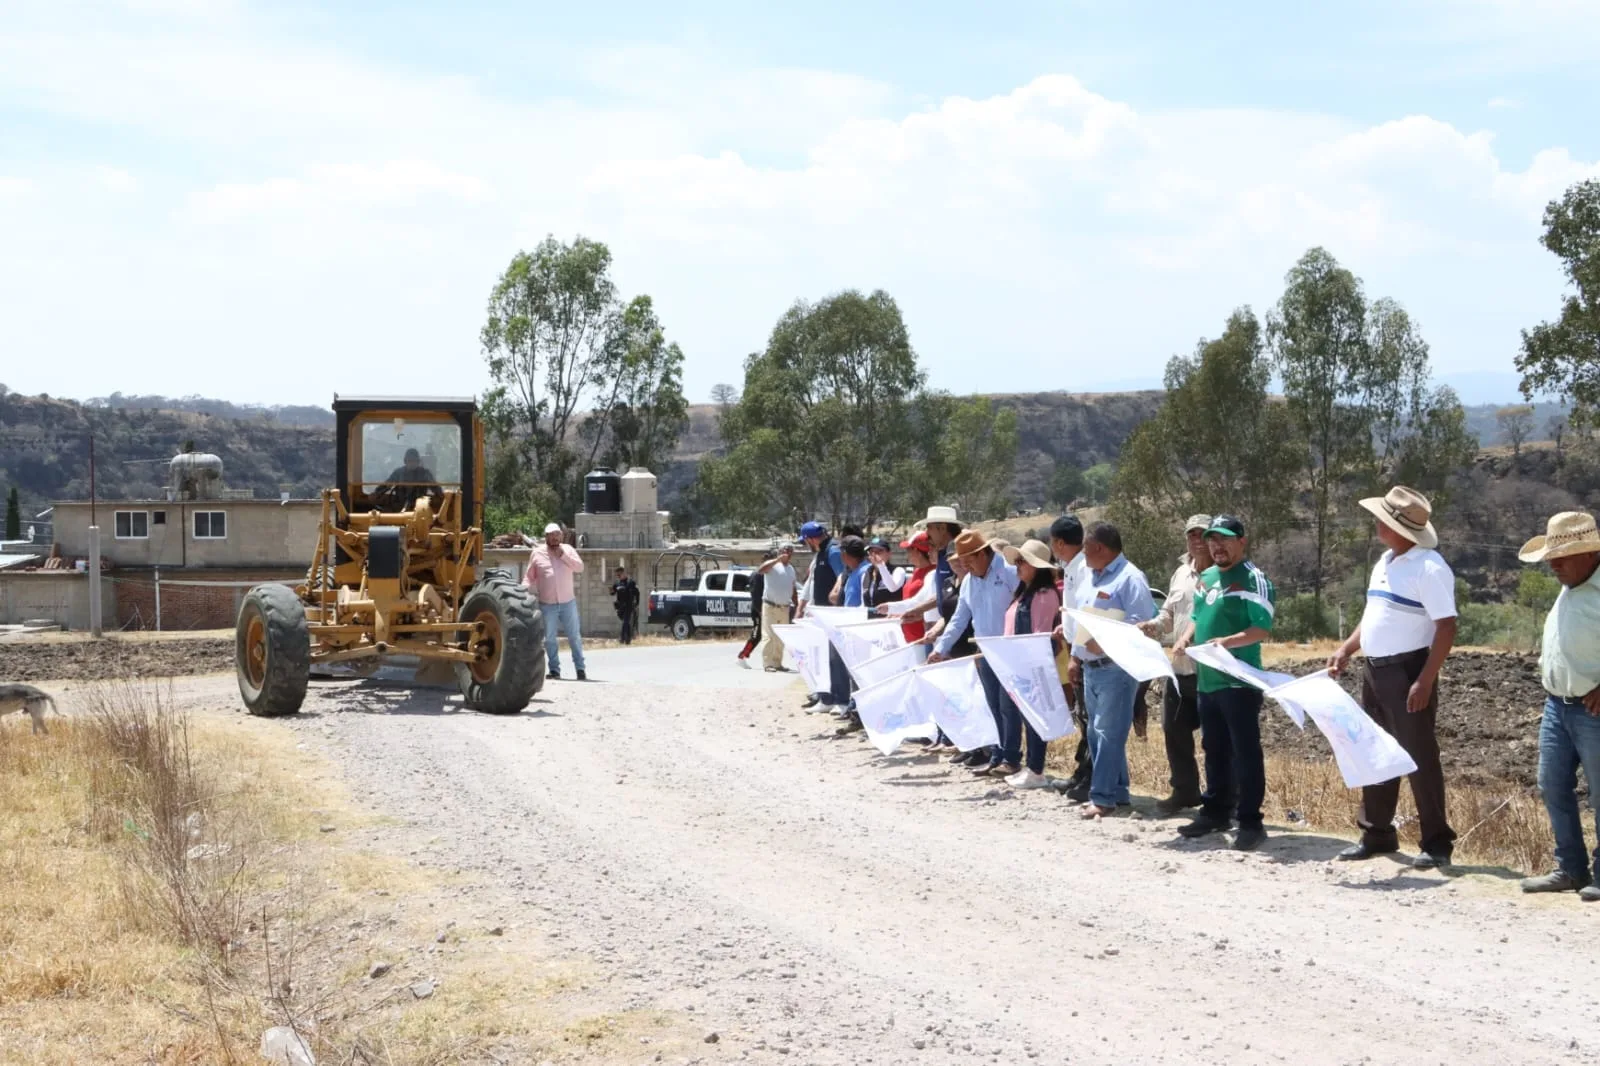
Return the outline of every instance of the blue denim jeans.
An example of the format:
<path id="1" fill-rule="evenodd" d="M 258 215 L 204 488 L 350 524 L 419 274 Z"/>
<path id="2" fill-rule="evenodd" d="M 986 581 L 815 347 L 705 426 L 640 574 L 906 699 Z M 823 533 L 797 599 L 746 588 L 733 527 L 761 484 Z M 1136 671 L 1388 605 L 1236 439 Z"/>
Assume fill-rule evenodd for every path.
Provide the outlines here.
<path id="1" fill-rule="evenodd" d="M 991 758 L 991 765 L 1007 764 L 1018 765 L 1021 761 L 1022 726 L 1023 722 L 1019 709 L 1001 684 L 986 660 L 980 658 L 977 663 L 979 678 L 995 720 L 1000 743 Z"/>
<path id="2" fill-rule="evenodd" d="M 544 616 L 546 631 L 545 635 L 548 669 L 551 674 L 559 674 L 560 666 L 558 637 L 565 634 L 569 643 L 576 671 L 586 670 L 580 631 L 580 619 L 577 601 L 573 599 L 561 604 L 541 603 L 541 610 Z"/>
<path id="3" fill-rule="evenodd" d="M 1092 765 L 1089 800 L 1100 807 L 1111 808 L 1131 802 L 1129 787 L 1130 780 L 1126 754 L 1127 739 L 1133 723 L 1138 682 L 1113 662 L 1098 666 L 1085 665 L 1082 671 L 1083 685 L 1088 721 L 1088 742 Z"/>
<path id="4" fill-rule="evenodd" d="M 1550 819 L 1555 840 L 1555 855 L 1559 869 L 1580 881 L 1600 880 L 1600 807 L 1595 798 L 1600 786 L 1600 718 L 1590 715 L 1580 700 L 1569 701 L 1548 695 L 1539 732 L 1538 784 Z M 1586 849 L 1581 813 L 1576 792 L 1577 770 L 1581 765 L 1588 785 L 1589 803 L 1595 814 L 1597 845 L 1592 854 Z"/>

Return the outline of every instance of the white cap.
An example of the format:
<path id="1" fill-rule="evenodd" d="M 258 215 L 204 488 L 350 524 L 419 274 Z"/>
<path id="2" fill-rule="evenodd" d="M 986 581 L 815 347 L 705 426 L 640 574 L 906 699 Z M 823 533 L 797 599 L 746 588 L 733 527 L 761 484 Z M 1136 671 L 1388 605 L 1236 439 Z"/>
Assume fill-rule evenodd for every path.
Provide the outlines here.
<path id="1" fill-rule="evenodd" d="M 560 524 L 555 522 L 550 522 L 544 529 L 544 534 L 548 535 L 552 533 L 562 534 L 563 530 Z"/>

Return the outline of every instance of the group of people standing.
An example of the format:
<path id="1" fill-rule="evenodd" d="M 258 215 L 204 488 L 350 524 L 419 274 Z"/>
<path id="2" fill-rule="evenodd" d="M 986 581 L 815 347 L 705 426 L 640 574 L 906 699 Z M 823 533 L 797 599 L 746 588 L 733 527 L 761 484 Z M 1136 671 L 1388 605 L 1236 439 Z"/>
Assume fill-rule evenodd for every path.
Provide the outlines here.
<path id="1" fill-rule="evenodd" d="M 1165 681 L 1162 716 L 1171 792 L 1155 804 L 1165 816 L 1196 810 L 1179 834 L 1194 839 L 1234 829 L 1233 848 L 1250 851 L 1264 844 L 1265 763 L 1260 724 L 1263 690 L 1188 656 L 1189 648 L 1209 643 L 1259 671 L 1276 615 L 1276 586 L 1251 558 L 1248 531 L 1238 516 L 1197 514 L 1184 522 L 1184 548 L 1159 606 L 1144 573 L 1126 557 L 1116 525 L 1062 516 L 1051 525 L 1049 545 L 1031 538 L 1018 547 L 963 526 L 953 508 L 934 507 L 912 536 L 900 542 L 910 566 L 891 566 L 889 544 L 848 528 L 836 539 L 821 523 L 807 522 L 798 533 L 813 553 L 812 572 L 797 586 L 798 615 L 811 604 L 859 605 L 902 620 L 907 640 L 929 645 L 929 662 L 972 655 L 1000 739 L 996 747 L 960 753 L 942 734 L 929 745 L 976 775 L 1002 777 L 1015 788 L 1054 787 L 1079 804 L 1083 818 L 1110 817 L 1131 803 L 1126 745 L 1145 691 L 1062 608 L 1091 612 L 1137 626 L 1148 636 L 1170 642 L 1176 682 Z M 1409 754 L 1418 768 L 1408 777 L 1418 816 L 1421 849 L 1410 865 L 1428 870 L 1450 865 L 1457 835 L 1449 823 L 1437 728 L 1439 678 L 1457 637 L 1455 575 L 1440 553 L 1427 498 L 1398 485 L 1382 496 L 1361 500 L 1384 550 L 1371 569 L 1363 618 L 1326 664 L 1336 678 L 1362 653 L 1361 703 L 1367 714 Z M 1593 790 L 1600 781 L 1600 532 L 1591 516 L 1569 512 L 1551 519 L 1548 533 L 1523 547 L 1525 562 L 1548 561 L 1564 587 L 1546 622 L 1542 667 L 1548 697 L 1540 734 L 1539 783 L 1556 838 L 1557 870 L 1522 882 L 1526 892 L 1577 891 L 1584 900 L 1600 900 L 1600 847 L 1586 851 L 1575 785 L 1580 765 Z M 1045 777 L 1045 745 L 979 654 L 974 638 L 1043 632 L 1055 636 L 1059 677 L 1079 731 L 1072 775 L 1063 782 Z M 1356 821 L 1362 837 L 1337 857 L 1353 863 L 1400 850 L 1396 818 L 1399 778 L 1364 788 Z M 834 659 L 828 690 L 810 694 L 805 708 L 842 716 L 841 734 L 858 730 L 847 669 Z M 1198 730 L 1204 770 L 1194 749 Z"/>

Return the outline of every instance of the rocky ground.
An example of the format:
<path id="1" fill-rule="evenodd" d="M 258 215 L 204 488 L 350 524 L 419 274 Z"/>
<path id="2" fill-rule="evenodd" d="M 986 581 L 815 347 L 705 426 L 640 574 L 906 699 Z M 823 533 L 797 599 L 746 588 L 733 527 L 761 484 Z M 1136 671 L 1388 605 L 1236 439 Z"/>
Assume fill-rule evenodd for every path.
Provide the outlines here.
<path id="1" fill-rule="evenodd" d="M 303 715 L 281 724 L 333 763 L 385 823 L 370 831 L 372 845 L 488 884 L 484 915 L 504 915 L 536 953 L 582 959 L 599 992 L 623 1009 L 659 1009 L 691 1022 L 702 1041 L 659 1061 L 876 1064 L 946 1062 L 1139 1063 L 1563 1063 L 1600 1057 L 1600 1011 L 1588 987 L 1600 906 L 1521 896 L 1505 871 L 1419 873 L 1388 859 L 1353 867 L 1329 861 L 1344 841 L 1277 828 L 1262 852 L 1235 854 L 1219 839 L 1191 843 L 1145 812 L 1086 823 L 1055 793 L 1012 794 L 919 754 L 882 758 L 858 738 L 834 739 L 831 721 L 802 713 L 786 677 L 737 670 L 724 647 L 707 644 L 594 653 L 589 684 L 554 682 L 527 713 L 502 719 L 463 712 L 454 694 L 367 682 L 316 683 Z M 231 676 L 179 681 L 177 696 L 200 713 L 240 714 Z M 637 1062 L 657 1061 L 658 1050 L 641 1045 Z"/>

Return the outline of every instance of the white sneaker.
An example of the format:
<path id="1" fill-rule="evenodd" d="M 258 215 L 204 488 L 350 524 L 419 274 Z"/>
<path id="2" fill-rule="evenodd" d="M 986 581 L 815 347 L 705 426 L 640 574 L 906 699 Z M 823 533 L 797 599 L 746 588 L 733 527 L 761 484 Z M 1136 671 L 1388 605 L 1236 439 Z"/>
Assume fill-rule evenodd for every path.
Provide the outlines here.
<path id="1" fill-rule="evenodd" d="M 741 667 L 747 670 L 751 669 L 751 668 L 748 658 L 740 657 L 737 661 Z"/>
<path id="2" fill-rule="evenodd" d="M 1048 778 L 1043 775 L 1034 773 L 1030 770 L 1025 769 L 1006 778 L 1006 783 L 1016 789 L 1035 789 L 1049 787 L 1050 783 Z"/>

